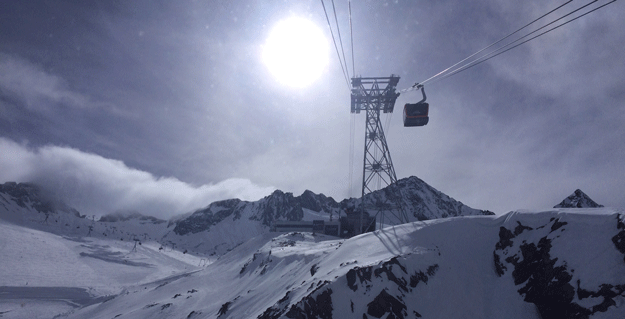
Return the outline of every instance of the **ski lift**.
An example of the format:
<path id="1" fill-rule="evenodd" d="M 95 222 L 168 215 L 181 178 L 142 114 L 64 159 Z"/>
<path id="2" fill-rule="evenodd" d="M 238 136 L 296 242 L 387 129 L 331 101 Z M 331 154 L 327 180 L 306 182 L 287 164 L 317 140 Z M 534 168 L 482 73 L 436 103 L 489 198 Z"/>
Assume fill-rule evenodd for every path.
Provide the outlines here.
<path id="1" fill-rule="evenodd" d="M 429 104 L 425 102 L 426 98 L 423 85 L 419 85 L 421 89 L 423 95 L 423 99 L 417 103 L 411 104 L 405 104 L 404 109 L 403 116 L 404 126 L 406 127 L 423 126 L 427 124 L 429 120 L 429 115 L 428 117 L 429 109 Z"/>

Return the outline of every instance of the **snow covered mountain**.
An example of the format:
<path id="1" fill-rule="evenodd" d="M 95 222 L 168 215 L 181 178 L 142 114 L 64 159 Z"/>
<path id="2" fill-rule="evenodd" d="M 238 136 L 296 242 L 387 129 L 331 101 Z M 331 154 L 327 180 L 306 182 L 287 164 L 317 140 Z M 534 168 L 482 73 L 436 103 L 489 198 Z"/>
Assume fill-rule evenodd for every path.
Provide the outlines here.
<path id="1" fill-rule="evenodd" d="M 156 218 L 135 213 L 123 214 L 113 214 L 96 220 L 94 216 L 88 216 L 84 215 L 52 196 L 45 190 L 34 184 L 8 182 L 0 185 L 0 220 L 33 229 L 44 231 L 63 236 L 84 236 L 131 241 L 135 239 L 148 240 L 159 240 L 167 231 L 167 222 Z"/>
<path id="2" fill-rule="evenodd" d="M 596 203 L 587 195 L 578 188 L 574 193 L 569 196 L 553 208 L 589 208 L 604 207 L 604 206 Z"/>
<path id="3" fill-rule="evenodd" d="M 267 232 L 274 221 L 284 220 L 295 221 L 319 219 L 324 220 L 345 216 L 346 210 L 353 209 L 361 204 L 361 199 L 346 199 L 338 203 L 332 198 L 306 190 L 300 197 L 278 190 L 268 196 L 255 202 L 250 202 L 234 199 L 216 202 L 185 217 L 171 222 L 175 225 L 172 233 L 168 233 L 163 239 L 176 244 L 182 237 L 197 238 L 198 245 L 190 249 L 217 254 L 221 254 L 253 237 Z M 364 199 L 368 211 L 372 216 L 379 211 L 397 214 L 401 208 L 407 212 L 410 221 L 425 220 L 458 216 L 485 215 L 495 215 L 490 211 L 471 208 L 433 188 L 415 176 L 400 180 L 395 184 L 366 195 Z"/>
<path id="4" fill-rule="evenodd" d="M 132 287 L 106 302 L 91 305 L 69 314 L 69 318 L 324 318 L 613 318 L 625 318 L 625 214 L 609 209 L 580 210 L 562 209 L 548 212 L 511 212 L 503 216 L 483 216 L 452 218 L 410 223 L 381 230 L 344 240 L 306 233 L 264 234 L 236 248 L 201 271 Z"/>
<path id="5" fill-rule="evenodd" d="M 329 217 L 358 202 L 352 199 L 337 203 L 333 199 L 309 192 L 296 196 L 278 191 L 256 202 L 246 202 L 234 199 L 214 203 L 189 215 L 168 222 L 136 214 L 110 215 L 96 221 L 52 199 L 35 185 L 8 183 L 0 186 L 0 255 L 4 256 L 0 269 L 0 316 L 8 318 L 47 318 L 55 316 L 74 318 L 460 318 L 625 318 L 625 212 L 607 208 L 566 208 L 545 212 L 511 212 L 503 216 L 484 216 L 488 211 L 473 210 L 429 187 L 419 179 L 410 178 L 398 181 L 396 190 L 380 190 L 364 199 L 385 209 L 394 209 L 399 191 L 415 222 L 388 228 L 346 239 L 308 233 L 270 233 L 268 225 L 275 220 L 309 220 Z M 429 216 L 453 216 L 457 214 L 474 215 L 418 221 Z"/>
<path id="6" fill-rule="evenodd" d="M 382 189 L 373 192 L 364 196 L 365 207 L 370 210 L 375 214 L 378 211 L 384 211 L 393 213 L 397 213 L 399 209 L 404 209 L 407 213 L 409 221 L 419 221 L 450 217 L 480 215 L 494 215 L 492 211 L 474 209 L 460 202 L 437 190 L 422 180 L 414 176 L 396 181 L 398 182 Z M 351 198 L 340 202 L 340 208 L 353 207 L 358 207 L 361 203 L 361 199 L 355 199 Z"/>
<path id="7" fill-rule="evenodd" d="M 158 242 L 162 247 L 168 247 L 208 257 L 221 255 L 252 238 L 269 232 L 273 221 L 329 220 L 344 216 L 346 210 L 359 207 L 362 199 L 346 199 L 337 203 L 333 198 L 307 191 L 298 196 L 278 190 L 266 197 L 254 202 L 232 199 L 215 202 L 190 214 L 177 217 L 167 222 L 137 213 L 115 214 L 104 216 L 99 219 L 83 215 L 47 193 L 36 185 L 27 183 L 5 183 L 0 186 L 0 218 L 23 226 L 66 236 L 86 236 L 131 241 L 137 240 Z M 366 195 L 364 199 L 368 212 L 373 215 L 379 211 L 396 213 L 401 209 L 407 212 L 410 221 L 460 216 L 494 214 L 490 211 L 473 209 L 433 188 L 417 177 L 409 177 L 388 187 Z"/>

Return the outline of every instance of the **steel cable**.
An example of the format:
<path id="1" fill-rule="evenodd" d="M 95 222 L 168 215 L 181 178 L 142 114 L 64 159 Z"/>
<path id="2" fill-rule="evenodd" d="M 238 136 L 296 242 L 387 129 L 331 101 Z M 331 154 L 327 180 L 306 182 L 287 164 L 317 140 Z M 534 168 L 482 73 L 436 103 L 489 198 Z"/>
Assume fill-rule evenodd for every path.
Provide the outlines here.
<path id="1" fill-rule="evenodd" d="M 324 3 L 323 0 L 321 0 L 321 1 L 328 24 L 331 34 L 332 38 L 341 67 L 347 86 L 349 91 L 351 92 L 351 87 L 349 79 L 339 52 L 338 47 L 335 40 L 334 33 L 331 26 L 330 20 L 328 16 L 326 8 Z"/>
<path id="2" fill-rule="evenodd" d="M 477 58 L 463 65 L 454 69 L 459 64 L 490 48 L 517 33 L 521 30 L 559 9 L 571 2 L 570 0 L 520 28 L 457 63 L 451 66 L 431 77 L 421 82 L 417 83 L 411 87 L 400 91 L 401 93 L 415 90 L 425 84 L 433 84 L 461 72 L 519 46 L 543 35 L 571 22 L 612 3 L 617 0 L 611 1 L 560 24 L 522 42 L 518 42 L 543 29 L 599 1 L 600 0 L 594 0 L 564 15 L 533 31 L 503 46 L 484 54 Z"/>
<path id="3" fill-rule="evenodd" d="M 494 46 L 508 38 L 548 15 L 568 4 L 574 0 L 570 0 L 548 12 L 530 22 L 518 29 L 510 33 L 504 37 L 498 40 L 478 51 L 451 66 L 431 77 L 417 84 L 425 85 L 428 82 L 432 80 L 460 64 L 480 53 Z"/>
<path id="4" fill-rule="evenodd" d="M 599 0 L 595 0 L 567 14 L 536 30 L 512 42 L 505 46 L 487 54 L 472 62 L 434 81 L 431 84 L 438 82 L 446 78 L 466 70 L 479 64 L 513 49 L 519 46 L 543 35 L 569 23 L 606 6 L 618 0 L 613 0 L 578 16 L 562 23 L 522 42 L 518 43 L 517 42 L 528 37 L 529 36 L 562 19 L 590 5 Z M 516 45 L 509 47 L 516 42 Z"/>
<path id="5" fill-rule="evenodd" d="M 345 64 L 345 67 L 348 79 L 350 78 L 348 70 L 347 61 L 345 57 L 344 49 L 343 45 L 337 16 L 335 7 L 334 0 L 332 0 L 332 3 L 335 20 L 337 31 L 338 36 L 341 48 L 341 52 L 343 56 L 343 60 Z"/>

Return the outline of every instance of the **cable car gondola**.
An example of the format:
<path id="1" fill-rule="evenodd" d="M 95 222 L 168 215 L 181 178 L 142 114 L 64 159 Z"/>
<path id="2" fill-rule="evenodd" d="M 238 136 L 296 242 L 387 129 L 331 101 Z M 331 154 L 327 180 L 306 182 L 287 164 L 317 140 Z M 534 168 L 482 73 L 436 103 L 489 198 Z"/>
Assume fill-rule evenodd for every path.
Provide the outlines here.
<path id="1" fill-rule="evenodd" d="M 421 91 L 423 95 L 423 99 L 417 103 L 411 104 L 405 104 L 404 109 L 403 116 L 404 126 L 406 127 L 423 126 L 427 124 L 429 120 L 429 115 L 428 117 L 429 109 L 429 104 L 425 102 L 426 96 L 424 90 L 424 86 L 421 85 Z"/>

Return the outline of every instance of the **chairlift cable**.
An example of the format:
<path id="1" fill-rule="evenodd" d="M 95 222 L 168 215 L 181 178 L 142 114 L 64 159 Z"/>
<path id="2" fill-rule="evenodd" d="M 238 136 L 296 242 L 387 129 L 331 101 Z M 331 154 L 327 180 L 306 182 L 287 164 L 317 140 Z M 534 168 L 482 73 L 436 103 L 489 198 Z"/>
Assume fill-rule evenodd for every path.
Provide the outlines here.
<path id="1" fill-rule="evenodd" d="M 548 15 L 561 8 L 573 1 L 574 0 L 570 0 L 537 18 L 518 29 L 510 33 L 502 38 L 483 48 L 460 61 L 442 71 L 431 77 L 421 82 L 414 85 L 413 88 L 419 84 L 423 85 L 437 77 L 440 76 L 451 69 L 473 57 L 478 54 L 494 46 L 508 38 L 524 29 L 529 26 Z"/>
<path id="2" fill-rule="evenodd" d="M 348 79 L 350 78 L 349 73 L 347 62 L 346 58 L 345 57 L 344 49 L 343 45 L 337 16 L 335 7 L 334 0 L 331 0 L 335 19 L 335 20 L 337 31 L 338 36 L 341 48 L 341 52 L 343 57 L 343 60 L 345 64 L 345 67 Z"/>
<path id="3" fill-rule="evenodd" d="M 487 54 L 472 62 L 432 82 L 432 84 L 463 71 L 497 56 L 515 48 L 519 46 L 543 35 L 569 23 L 595 11 L 612 3 L 618 0 L 613 0 L 578 16 L 560 24 L 522 42 L 518 43 L 517 42 L 556 22 L 600 0 L 595 0 L 561 17 L 538 29 L 510 43 L 505 46 Z M 516 42 L 516 45 L 508 47 Z"/>
<path id="4" fill-rule="evenodd" d="M 344 77 L 349 91 L 350 90 L 351 92 L 351 86 L 342 60 L 340 54 L 338 50 L 338 47 L 335 40 L 334 33 L 332 29 L 325 5 L 323 0 L 321 0 L 321 4 L 322 4 L 327 21 L 331 34 L 332 38 L 341 67 Z"/>

